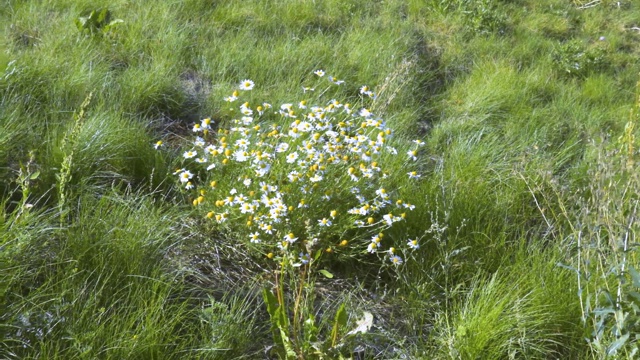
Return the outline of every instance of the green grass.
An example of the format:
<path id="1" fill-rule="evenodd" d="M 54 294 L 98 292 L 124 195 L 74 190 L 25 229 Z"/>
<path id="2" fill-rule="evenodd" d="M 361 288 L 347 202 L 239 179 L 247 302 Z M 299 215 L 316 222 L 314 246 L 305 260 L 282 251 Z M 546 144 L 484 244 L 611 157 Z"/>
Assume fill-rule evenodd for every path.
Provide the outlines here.
<path id="1" fill-rule="evenodd" d="M 302 86 L 325 87 L 313 73 L 318 68 L 347 82 L 326 95 L 357 104 L 359 87 L 366 84 L 381 93 L 371 109 L 394 129 L 398 155 L 381 157 L 390 174 L 382 184 L 400 198 L 417 205 L 400 227 L 388 232 L 385 243 L 402 249 L 408 237 L 420 239 L 421 248 L 405 256 L 403 267 L 382 266 L 370 255 L 323 255 L 322 265 L 336 277 L 315 279 L 307 306 L 321 326 L 320 340 L 328 336 L 338 303 L 347 303 L 350 331 L 364 310 L 374 314 L 374 327 L 345 343 L 342 354 L 370 358 L 557 358 L 580 359 L 631 356 L 635 343 L 630 340 L 617 350 L 611 347 L 622 334 L 636 331 L 633 293 L 638 290 L 627 268 L 639 265 L 634 246 L 624 252 L 621 238 L 634 245 L 637 228 L 637 148 L 640 34 L 637 30 L 640 7 L 632 1 L 606 1 L 581 10 L 582 1 L 486 1 L 480 0 L 430 1 L 160 1 L 153 5 L 127 1 L 5 1 L 0 8 L 0 226 L 0 358 L 254 358 L 270 352 L 269 318 L 259 291 L 272 285 L 275 263 L 245 244 L 241 226 L 220 226 L 202 219 L 203 212 L 188 205 L 195 195 L 183 192 L 173 174 L 191 137 L 192 124 L 209 115 L 222 128 L 233 119 L 225 100 L 243 79 L 252 79 L 257 85 L 249 95 L 252 105 L 266 100 L 274 105 L 317 96 L 302 93 Z M 75 19 L 103 6 L 124 22 L 102 36 L 83 36 L 76 27 Z M 416 163 L 406 162 L 407 140 L 425 140 Z M 74 116 L 89 93 L 94 94 L 76 135 Z M 216 179 L 226 191 L 236 186 L 234 174 L 218 172 Z M 322 212 L 349 207 L 315 198 L 309 200 Z M 595 310 L 622 310 L 629 318 L 623 325 Z M 408 166 L 417 166 L 422 178 L 409 181 Z M 615 296 L 622 292 L 618 306 L 607 303 L 605 290 Z M 152 145 L 160 139 L 166 145 L 158 152 Z"/>

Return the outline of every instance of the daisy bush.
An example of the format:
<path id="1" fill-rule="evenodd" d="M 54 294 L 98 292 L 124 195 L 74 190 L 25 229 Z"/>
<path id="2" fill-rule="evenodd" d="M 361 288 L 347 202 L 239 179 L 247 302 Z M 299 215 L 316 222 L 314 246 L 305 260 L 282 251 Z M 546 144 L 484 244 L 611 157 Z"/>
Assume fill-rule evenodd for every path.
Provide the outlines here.
<path id="1" fill-rule="evenodd" d="M 404 142 L 393 138 L 393 131 L 381 117 L 369 110 L 376 100 L 376 94 L 367 86 L 360 87 L 353 105 L 327 96 L 336 88 L 344 85 L 344 81 L 325 74 L 323 70 L 315 70 L 315 87 L 303 87 L 300 98 L 289 103 L 275 104 L 254 100 L 250 90 L 259 85 L 248 79 L 244 80 L 224 99 L 231 107 L 220 123 L 208 118 L 193 125 L 193 139 L 181 151 L 184 165 L 175 172 L 181 187 L 193 195 L 193 203 L 198 212 L 255 254 L 297 266 L 319 259 L 322 254 L 329 255 L 336 261 L 377 256 L 388 264 L 401 265 L 407 253 L 419 248 L 418 240 L 407 238 L 402 225 L 415 206 L 406 199 L 399 198 L 386 165 L 403 157 L 403 170 L 412 182 L 421 177 L 414 168 L 422 141 Z M 399 229 L 387 237 L 390 229 Z M 314 90 L 321 87 L 327 87 L 321 91 Z"/>

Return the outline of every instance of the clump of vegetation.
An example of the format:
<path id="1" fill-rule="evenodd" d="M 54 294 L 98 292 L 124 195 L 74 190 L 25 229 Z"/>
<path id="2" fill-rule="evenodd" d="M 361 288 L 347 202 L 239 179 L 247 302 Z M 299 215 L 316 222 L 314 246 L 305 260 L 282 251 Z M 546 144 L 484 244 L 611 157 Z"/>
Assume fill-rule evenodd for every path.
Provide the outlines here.
<path id="1" fill-rule="evenodd" d="M 114 30 L 125 21 L 121 19 L 112 19 L 112 14 L 107 8 L 99 10 L 91 10 L 87 16 L 81 16 L 76 19 L 76 26 L 80 32 L 88 36 L 96 36 L 111 35 Z"/>
<path id="2" fill-rule="evenodd" d="M 231 238 L 238 239 L 238 246 L 247 246 L 256 256 L 265 256 L 279 264 L 275 281 L 277 298 L 266 290 L 271 316 L 278 319 L 277 324 L 281 333 L 275 335 L 287 355 L 308 357 L 309 335 L 299 335 L 303 325 L 314 326 L 314 318 L 297 312 L 305 308 L 300 304 L 303 290 L 312 298 L 313 278 L 317 274 L 332 278 L 333 274 L 324 267 L 337 262 L 357 262 L 365 253 L 373 254 L 394 265 L 401 265 L 405 258 L 420 247 L 419 241 L 398 230 L 396 223 L 407 221 L 409 212 L 416 206 L 397 196 L 402 187 L 410 187 L 422 176 L 415 170 L 418 152 L 425 142 L 416 139 L 411 143 L 393 140 L 393 132 L 384 120 L 368 109 L 375 105 L 376 94 L 366 85 L 359 88 L 360 98 L 355 104 L 314 96 L 316 87 L 323 96 L 334 86 L 344 86 L 344 81 L 327 75 L 328 89 L 323 81 L 303 88 L 304 99 L 279 105 L 275 111 L 270 103 L 258 101 L 256 106 L 245 100 L 255 85 L 251 80 L 243 80 L 236 91 L 225 99 L 230 103 L 242 102 L 234 113 L 223 115 L 231 120 L 224 124 L 214 124 L 214 120 L 207 118 L 193 125 L 194 139 L 182 152 L 187 165 L 175 172 L 184 188 L 191 191 L 193 203 L 205 217 L 214 221 Z M 292 276 L 297 294 L 290 313 L 285 303 L 283 276 Z M 337 345 L 338 326 L 347 326 L 343 308 L 337 312 L 331 343 Z M 407 159 L 400 163 L 409 182 L 401 181 L 397 175 L 398 157 Z M 324 80 L 324 70 L 316 70 L 314 75 Z M 287 321 L 291 315 L 293 319 L 292 331 Z M 385 184 L 393 185 L 393 190 L 385 190 Z M 164 144 L 160 140 L 155 147 L 159 148 Z M 372 98 L 370 106 L 364 102 Z"/>
<path id="3" fill-rule="evenodd" d="M 578 40 L 574 40 L 558 45 L 555 49 L 552 55 L 555 66 L 560 72 L 572 76 L 583 77 L 596 72 L 604 70 L 607 64 L 606 57 L 606 52 L 604 48 L 597 45 L 586 47 Z"/>

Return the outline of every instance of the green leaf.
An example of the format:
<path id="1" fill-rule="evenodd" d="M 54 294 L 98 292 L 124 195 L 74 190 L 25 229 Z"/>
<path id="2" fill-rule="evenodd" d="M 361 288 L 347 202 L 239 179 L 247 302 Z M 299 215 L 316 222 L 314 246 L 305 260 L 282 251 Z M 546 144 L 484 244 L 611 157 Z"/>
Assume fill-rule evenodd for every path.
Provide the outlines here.
<path id="1" fill-rule="evenodd" d="M 30 175 L 30 180 L 34 180 L 38 178 L 40 174 L 40 173 L 41 172 L 37 171 Z"/>
<path id="2" fill-rule="evenodd" d="M 304 321 L 305 339 L 306 343 L 312 343 L 317 341 L 317 337 L 319 330 L 316 325 L 315 322 L 315 317 L 311 314 L 310 314 L 307 320 Z"/>
<path id="3" fill-rule="evenodd" d="M 613 355 L 617 352 L 617 350 L 623 346 L 625 344 L 629 337 L 629 333 L 627 333 L 619 338 L 611 344 L 607 348 L 606 352 L 608 356 Z"/>
<path id="4" fill-rule="evenodd" d="M 317 271 L 327 278 L 331 279 L 335 276 L 327 270 L 321 269 Z"/>
<path id="5" fill-rule="evenodd" d="M 345 308 L 345 303 L 342 303 L 337 312 L 335 317 L 332 331 L 331 335 L 332 341 L 332 347 L 335 347 L 337 343 L 337 340 L 341 327 L 346 327 L 348 319 Z"/>
<path id="6" fill-rule="evenodd" d="M 86 21 L 86 18 L 82 17 L 75 19 L 75 23 L 78 30 L 81 31 L 84 29 Z"/>
<path id="7" fill-rule="evenodd" d="M 640 274 L 633 266 L 629 266 L 628 270 L 631 276 L 633 284 L 636 288 L 640 288 Z"/>
<path id="8" fill-rule="evenodd" d="M 97 21 L 98 26 L 102 26 L 107 20 L 107 19 L 109 16 L 109 11 L 106 9 L 104 9 L 98 14 Z"/>
<path id="9" fill-rule="evenodd" d="M 615 314 L 615 311 L 611 308 L 598 308 L 593 310 L 593 313 L 596 315 Z"/>
<path id="10" fill-rule="evenodd" d="M 276 319 L 277 315 L 276 313 L 279 306 L 277 299 L 273 293 L 265 288 L 264 290 L 263 288 L 263 296 L 265 303 L 266 303 L 268 312 L 272 319 Z"/>
<path id="11" fill-rule="evenodd" d="M 280 328 L 280 334 L 282 341 L 282 345 L 284 348 L 286 355 L 286 359 L 294 359 L 296 358 L 296 354 L 291 343 L 291 341 L 282 328 Z"/>
<path id="12" fill-rule="evenodd" d="M 283 341 L 278 331 L 280 327 L 279 312 L 278 310 L 279 306 L 277 299 L 272 292 L 265 288 L 263 291 L 263 296 L 268 312 L 270 316 L 272 336 L 275 343 L 280 345 Z"/>

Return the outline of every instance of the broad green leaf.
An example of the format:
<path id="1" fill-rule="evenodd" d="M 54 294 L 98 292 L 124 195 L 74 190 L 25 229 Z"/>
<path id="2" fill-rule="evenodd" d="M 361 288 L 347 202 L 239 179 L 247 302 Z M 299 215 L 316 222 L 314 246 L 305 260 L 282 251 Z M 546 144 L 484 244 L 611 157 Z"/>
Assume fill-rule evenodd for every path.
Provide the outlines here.
<path id="1" fill-rule="evenodd" d="M 606 352 L 608 356 L 615 354 L 619 348 L 621 348 L 625 344 L 629 337 L 629 333 L 627 333 L 619 338 L 607 347 L 607 348 Z"/>
<path id="2" fill-rule="evenodd" d="M 331 336 L 332 340 L 332 347 L 336 346 L 339 333 L 341 327 L 345 327 L 347 323 L 348 319 L 345 308 L 345 303 L 342 303 L 337 312 L 335 317 Z"/>
<path id="3" fill-rule="evenodd" d="M 333 274 L 326 270 L 322 269 L 320 270 L 318 270 L 318 272 L 327 278 L 331 279 L 335 276 Z"/>
<path id="4" fill-rule="evenodd" d="M 268 312 L 273 320 L 276 318 L 276 313 L 279 306 L 277 299 L 273 293 L 267 289 L 263 289 L 263 297 L 267 307 Z"/>
<path id="5" fill-rule="evenodd" d="M 596 315 L 615 314 L 615 311 L 611 308 L 597 308 L 599 309 L 594 309 L 593 312 Z"/>
<path id="6" fill-rule="evenodd" d="M 34 172 L 34 173 L 30 175 L 30 180 L 34 180 L 38 178 L 40 174 L 40 171 L 38 171 Z"/>
<path id="7" fill-rule="evenodd" d="M 291 343 L 291 341 L 284 330 L 280 327 L 280 335 L 282 340 L 282 344 L 284 348 L 286 354 L 286 358 L 289 359 L 294 359 L 296 358 L 296 354 Z"/>
<path id="8" fill-rule="evenodd" d="M 317 337 L 318 333 L 319 330 L 315 324 L 315 317 L 311 314 L 310 314 L 307 320 L 304 321 L 305 338 L 307 343 L 312 343 L 317 341 Z"/>
<path id="9" fill-rule="evenodd" d="M 98 14 L 97 19 L 97 23 L 98 27 L 102 26 L 106 21 L 109 15 L 109 11 L 106 9 L 104 9 Z"/>

